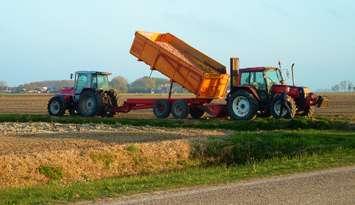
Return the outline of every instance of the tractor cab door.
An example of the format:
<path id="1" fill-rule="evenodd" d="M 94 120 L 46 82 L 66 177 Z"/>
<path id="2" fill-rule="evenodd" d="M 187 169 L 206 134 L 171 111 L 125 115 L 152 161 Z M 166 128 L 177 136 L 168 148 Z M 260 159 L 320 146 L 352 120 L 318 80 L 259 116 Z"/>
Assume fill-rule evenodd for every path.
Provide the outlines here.
<path id="1" fill-rule="evenodd" d="M 263 72 L 246 72 L 242 74 L 241 79 L 241 84 L 242 86 L 245 85 L 254 87 L 258 94 L 262 103 L 268 101 L 269 96 L 267 87 Z"/>
<path id="2" fill-rule="evenodd" d="M 87 88 L 91 88 L 91 75 L 88 73 L 77 73 L 75 77 L 75 87 L 74 85 L 75 93 L 75 98 L 79 98 L 80 95 L 83 90 L 83 89 Z"/>

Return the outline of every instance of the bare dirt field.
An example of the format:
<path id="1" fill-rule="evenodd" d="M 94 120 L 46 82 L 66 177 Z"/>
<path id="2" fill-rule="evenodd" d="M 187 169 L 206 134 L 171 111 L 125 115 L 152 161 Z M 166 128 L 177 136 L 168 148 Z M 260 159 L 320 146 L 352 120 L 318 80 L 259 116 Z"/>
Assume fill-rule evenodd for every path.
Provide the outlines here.
<path id="1" fill-rule="evenodd" d="M 7 113 L 30 114 L 47 114 L 47 103 L 51 95 L 0 95 L 0 113 Z M 317 109 L 316 115 L 321 116 L 339 118 L 343 118 L 355 120 L 355 93 L 321 93 L 321 95 L 328 97 L 329 101 L 329 107 L 325 108 Z M 143 110 L 133 111 L 126 114 L 121 114 L 116 117 L 131 118 L 154 118 L 152 111 L 148 109 L 149 110 Z M 143 94 L 145 95 L 133 94 L 125 94 L 120 96 L 119 97 L 119 103 L 123 103 L 126 98 L 141 98 L 139 97 L 148 98 L 154 98 L 152 97 L 163 98 L 167 95 L 151 95 Z M 189 97 L 193 97 L 190 95 L 186 96 Z M 221 103 L 225 100 L 220 100 Z M 180 95 L 179 97 L 186 97 Z"/>
<path id="2" fill-rule="evenodd" d="M 0 187 L 27 186 L 46 183 L 51 177 L 39 172 L 40 167 L 54 168 L 59 166 L 63 183 L 81 180 L 97 179 L 105 177 L 131 175 L 147 172 L 156 172 L 166 170 L 182 168 L 189 161 L 190 145 L 187 140 L 193 138 L 203 138 L 211 136 L 225 136 L 226 132 L 218 130 L 209 130 L 170 128 L 136 127 L 132 126 L 87 124 L 78 125 L 74 124 L 42 123 L 0 123 Z"/>

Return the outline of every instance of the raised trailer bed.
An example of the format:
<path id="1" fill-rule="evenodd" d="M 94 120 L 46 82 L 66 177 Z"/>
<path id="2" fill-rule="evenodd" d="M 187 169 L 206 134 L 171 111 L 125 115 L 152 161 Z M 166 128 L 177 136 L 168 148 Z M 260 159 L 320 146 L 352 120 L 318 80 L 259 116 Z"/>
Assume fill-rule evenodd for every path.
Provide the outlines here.
<path id="1" fill-rule="evenodd" d="M 192 93 L 196 95 L 197 98 L 206 98 L 211 99 L 222 98 L 226 97 L 226 93 L 229 76 L 226 72 L 225 66 L 192 47 L 180 39 L 169 33 L 136 32 L 134 40 L 131 47 L 130 53 L 142 61 L 149 65 L 152 70 L 156 70 L 168 77 Z"/>
<path id="2" fill-rule="evenodd" d="M 176 118 L 181 119 L 186 118 L 190 114 L 192 118 L 201 118 L 206 111 L 214 116 L 220 116 L 226 113 L 226 105 L 211 104 L 212 99 L 225 98 L 229 77 L 224 66 L 186 43 L 180 39 L 169 33 L 136 32 L 134 40 L 131 47 L 130 53 L 142 61 L 149 65 L 152 70 L 156 70 L 170 78 L 172 82 L 177 83 L 192 93 L 196 95 L 196 98 L 175 99 L 171 98 L 171 92 L 172 86 L 171 84 L 169 95 L 166 99 L 127 99 L 121 106 L 116 109 L 116 112 L 128 112 L 132 110 L 153 108 L 153 112 L 157 118 L 166 118 L 171 114 Z"/>

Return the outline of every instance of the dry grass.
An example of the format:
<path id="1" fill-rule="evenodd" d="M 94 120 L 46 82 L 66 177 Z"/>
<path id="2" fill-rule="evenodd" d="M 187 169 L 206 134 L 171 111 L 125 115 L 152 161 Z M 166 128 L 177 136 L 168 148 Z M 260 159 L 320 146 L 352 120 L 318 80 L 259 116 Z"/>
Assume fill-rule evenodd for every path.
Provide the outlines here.
<path id="1" fill-rule="evenodd" d="M 114 126 L 98 124 L 84 124 L 80 125 L 72 124 L 46 123 L 0 123 L 0 178 L 0 188 L 29 186 L 47 183 L 61 175 L 60 182 L 65 184 L 69 182 L 98 179 L 106 177 L 133 175 L 145 173 L 151 173 L 182 168 L 193 162 L 189 159 L 190 151 L 190 146 L 187 139 L 214 136 L 225 136 L 225 132 L 221 131 L 192 129 L 141 127 L 114 125 Z"/>
<path id="2" fill-rule="evenodd" d="M 186 164 L 191 162 L 189 159 L 190 147 L 189 142 L 182 140 L 170 141 L 134 144 L 136 148 L 134 152 L 129 147 L 133 146 L 128 144 L 124 145 L 111 144 L 86 148 L 79 148 L 67 147 L 61 150 L 44 150 L 39 152 L 17 153 L 13 153 L 0 155 L 0 188 L 29 186 L 47 183 L 51 180 L 50 176 L 40 172 L 41 167 L 49 168 L 54 167 L 62 172 L 62 176 L 59 181 L 64 184 L 75 181 L 83 181 L 115 176 L 120 176 L 133 175 L 145 173 L 151 173 L 175 169 L 183 168 Z"/>

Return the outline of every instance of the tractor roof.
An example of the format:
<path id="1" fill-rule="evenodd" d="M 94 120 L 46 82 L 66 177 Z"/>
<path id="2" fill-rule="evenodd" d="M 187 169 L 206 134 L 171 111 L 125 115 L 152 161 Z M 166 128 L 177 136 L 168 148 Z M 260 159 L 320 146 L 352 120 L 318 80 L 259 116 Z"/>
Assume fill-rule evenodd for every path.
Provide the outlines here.
<path id="1" fill-rule="evenodd" d="M 105 75 L 110 75 L 112 74 L 108 72 L 98 71 L 78 71 L 75 73 L 79 73 L 77 74 L 82 73 L 94 74 Z"/>
<path id="2" fill-rule="evenodd" d="M 241 68 L 240 71 L 243 72 L 263 72 L 265 71 L 279 69 L 276 67 L 252 67 L 248 68 Z"/>

